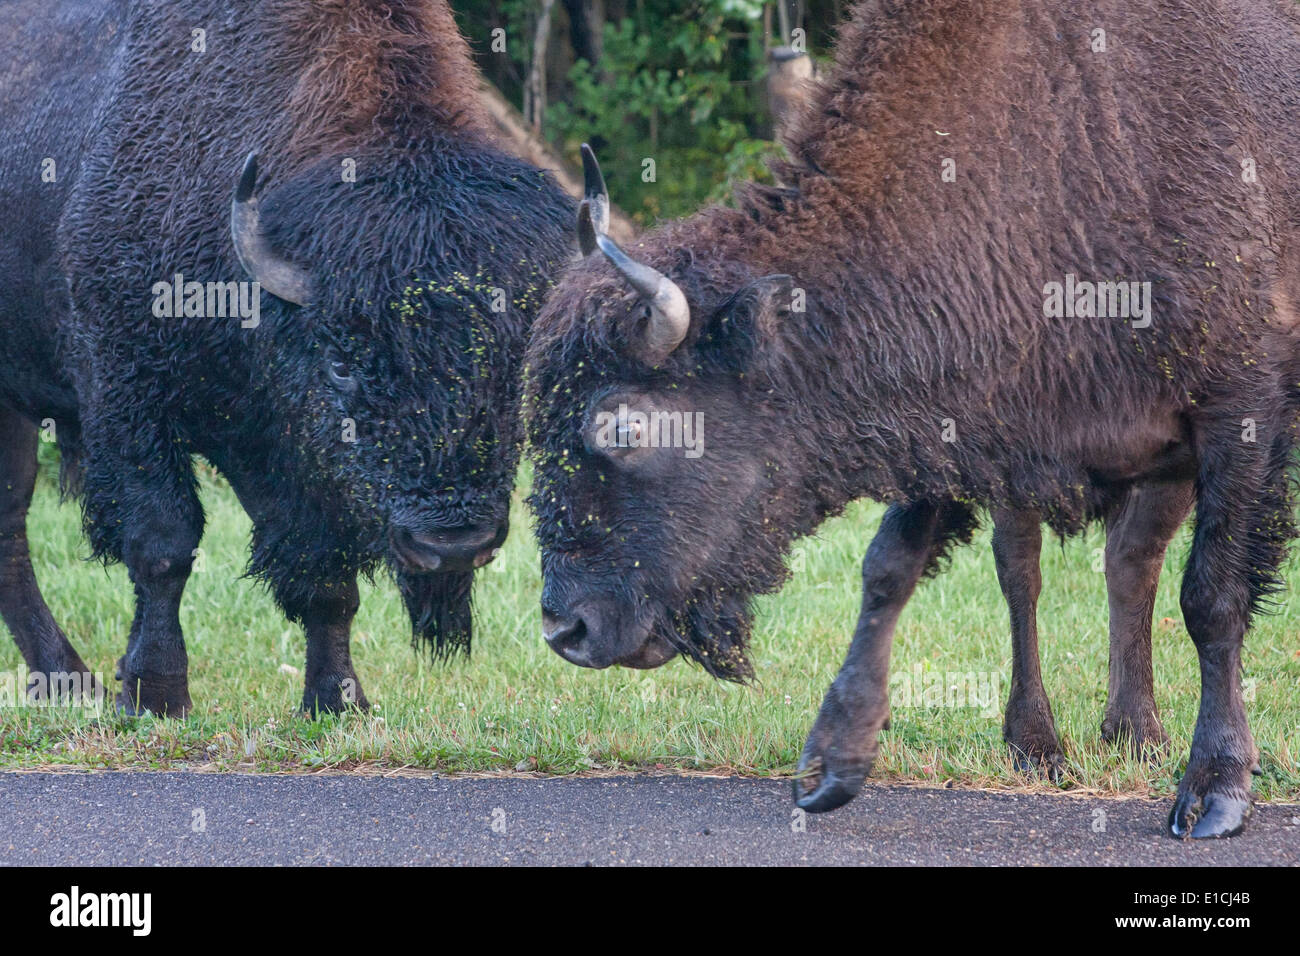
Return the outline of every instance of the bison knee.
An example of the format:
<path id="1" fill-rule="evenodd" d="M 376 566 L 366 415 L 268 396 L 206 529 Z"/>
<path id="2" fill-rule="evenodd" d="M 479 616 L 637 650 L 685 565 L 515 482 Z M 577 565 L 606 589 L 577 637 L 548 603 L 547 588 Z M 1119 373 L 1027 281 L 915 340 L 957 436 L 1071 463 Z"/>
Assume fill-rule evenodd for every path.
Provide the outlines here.
<path id="1" fill-rule="evenodd" d="M 1237 591 L 1185 585 L 1180 596 L 1180 605 L 1189 634 L 1201 654 L 1219 649 L 1231 649 L 1239 647 L 1249 620 L 1249 595 L 1243 590 Z"/>
<path id="2" fill-rule="evenodd" d="M 129 532 L 125 535 L 122 559 L 135 578 L 156 579 L 188 575 L 196 557 L 201 531 L 182 527 L 160 527 L 156 525 L 148 525 Z"/>

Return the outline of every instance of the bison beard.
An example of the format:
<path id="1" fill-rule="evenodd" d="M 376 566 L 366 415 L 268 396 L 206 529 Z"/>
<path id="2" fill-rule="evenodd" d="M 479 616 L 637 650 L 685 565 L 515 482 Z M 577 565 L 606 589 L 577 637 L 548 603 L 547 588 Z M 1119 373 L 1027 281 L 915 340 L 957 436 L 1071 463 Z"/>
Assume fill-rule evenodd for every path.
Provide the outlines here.
<path id="1" fill-rule="evenodd" d="M 438 574 L 415 574 L 399 570 L 396 574 L 397 583 L 412 624 L 412 647 L 417 650 L 425 649 L 433 659 L 442 659 L 457 651 L 470 652 L 472 632 L 472 572 L 453 572 Z"/>
<path id="2" fill-rule="evenodd" d="M 685 611 L 672 613 L 665 630 L 673 644 L 690 659 L 699 664 L 713 677 L 743 683 L 753 679 L 753 668 L 745 650 L 753 625 L 752 597 L 748 593 L 716 592 L 698 597 L 688 602 Z"/>

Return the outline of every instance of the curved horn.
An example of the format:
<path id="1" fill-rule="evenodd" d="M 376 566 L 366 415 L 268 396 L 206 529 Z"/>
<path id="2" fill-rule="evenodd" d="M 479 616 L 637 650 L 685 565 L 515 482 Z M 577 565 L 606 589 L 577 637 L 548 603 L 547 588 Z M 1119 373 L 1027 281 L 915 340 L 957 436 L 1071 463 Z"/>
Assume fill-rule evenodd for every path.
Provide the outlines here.
<path id="1" fill-rule="evenodd" d="M 615 268 L 650 305 L 651 311 L 642 339 L 643 359 L 651 365 L 658 365 L 679 346 L 689 332 L 690 318 L 689 305 L 680 287 L 666 276 L 649 266 L 634 260 L 606 235 L 597 234 L 596 242 L 601 251 Z"/>
<path id="2" fill-rule="evenodd" d="M 607 189 L 598 163 L 590 146 L 584 143 L 581 148 L 584 178 L 584 197 L 583 204 L 588 207 L 588 215 L 595 235 L 603 235 L 608 233 L 610 217 L 610 205 Z M 595 247 L 593 242 L 589 249 L 584 232 L 583 213 L 580 206 L 579 215 L 579 238 L 585 255 L 591 254 Z"/>
<path id="3" fill-rule="evenodd" d="M 254 151 L 247 157 L 232 201 L 231 214 L 231 231 L 236 254 L 245 271 L 267 291 L 281 299 L 302 306 L 309 304 L 311 297 L 311 281 L 307 273 L 276 253 L 262 232 L 258 201 L 254 189 L 257 177 L 257 155 Z"/>

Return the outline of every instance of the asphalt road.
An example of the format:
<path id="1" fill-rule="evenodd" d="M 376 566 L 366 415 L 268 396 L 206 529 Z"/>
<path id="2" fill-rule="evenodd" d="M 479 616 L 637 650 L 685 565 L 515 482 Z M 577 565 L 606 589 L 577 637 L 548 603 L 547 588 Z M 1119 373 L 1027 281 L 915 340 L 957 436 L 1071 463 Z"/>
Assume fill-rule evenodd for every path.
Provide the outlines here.
<path id="1" fill-rule="evenodd" d="M 1259 806 L 1248 833 L 1232 840 L 1184 845 L 1163 834 L 1168 801 L 1118 800 L 873 786 L 847 807 L 825 816 L 803 816 L 792 809 L 788 783 L 777 781 L 661 776 L 540 779 L 383 778 L 354 775 L 281 776 L 185 773 L 23 773 L 0 773 L 0 864 L 52 865 L 550 864 L 1173 865 L 1300 865 L 1300 806 Z"/>

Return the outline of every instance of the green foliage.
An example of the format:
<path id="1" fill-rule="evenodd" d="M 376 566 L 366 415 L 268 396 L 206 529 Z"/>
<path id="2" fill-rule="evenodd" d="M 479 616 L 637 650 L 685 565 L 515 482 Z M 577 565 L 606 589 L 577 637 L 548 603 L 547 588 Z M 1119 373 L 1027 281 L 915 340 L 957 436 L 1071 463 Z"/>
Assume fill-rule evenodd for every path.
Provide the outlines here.
<path id="1" fill-rule="evenodd" d="M 550 107 L 547 125 L 551 137 L 571 155 L 582 141 L 596 142 L 614 202 L 643 222 L 688 214 L 706 200 L 724 197 L 733 178 L 765 174 L 759 157 L 772 147 L 756 135 L 766 121 L 761 82 L 764 70 L 761 4 L 755 0 L 695 0 L 689 3 L 649 0 L 634 15 L 605 27 L 603 61 L 595 67 L 579 60 L 571 72 L 572 95 Z"/>
<path id="2" fill-rule="evenodd" d="M 605 22 L 602 62 L 573 61 L 561 4 L 556 4 L 550 44 L 548 106 L 544 134 L 576 163 L 581 142 L 596 145 L 615 203 L 643 223 L 690 213 L 706 201 L 726 199 L 735 180 L 767 176 L 762 157 L 772 150 L 763 78 L 766 70 L 761 0 L 644 0 L 628 6 L 628 16 Z M 529 70 L 538 0 L 453 0 L 460 23 L 486 76 L 517 106 L 522 102 L 522 83 Z M 505 30 L 505 52 L 492 51 L 492 30 Z"/>

